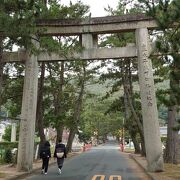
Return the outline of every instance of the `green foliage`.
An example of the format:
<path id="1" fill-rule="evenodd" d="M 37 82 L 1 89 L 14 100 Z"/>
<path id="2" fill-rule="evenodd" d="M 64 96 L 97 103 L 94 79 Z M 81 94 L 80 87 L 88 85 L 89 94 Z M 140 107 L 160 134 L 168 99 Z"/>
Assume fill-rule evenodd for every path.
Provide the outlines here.
<path id="1" fill-rule="evenodd" d="M 73 4 L 71 3 L 67 6 L 62 5 L 57 1 L 48 1 L 48 4 L 44 4 L 44 1 L 33 1 L 29 0 L 25 1 L 18 0 L 17 2 L 9 0 L 7 1 L 3 1 L 0 5 L 0 31 L 4 33 L 7 37 L 4 42 L 4 50 L 9 49 L 11 50 L 14 44 L 22 47 L 29 48 L 30 51 L 34 53 L 38 53 L 37 49 L 30 43 L 32 39 L 40 43 L 41 50 L 50 53 L 55 52 L 66 58 L 67 52 L 74 51 L 80 51 L 81 49 L 76 37 L 38 37 L 35 39 L 30 35 L 38 35 L 42 31 L 46 31 L 46 29 L 37 28 L 36 23 L 41 19 L 49 19 L 56 18 L 60 19 L 79 18 L 85 18 L 89 10 L 89 7 L 80 2 Z M 71 73 L 67 73 L 67 77 L 64 81 L 64 90 L 63 94 L 60 94 L 59 80 L 60 74 L 61 63 L 48 64 L 46 68 L 52 76 L 48 76 L 45 78 L 45 82 L 43 104 L 44 117 L 42 118 L 45 120 L 44 125 L 47 127 L 51 126 L 56 127 L 66 122 L 67 127 L 70 123 L 68 121 L 72 115 L 72 111 L 80 83 L 76 86 L 72 83 L 68 82 L 70 78 L 74 78 L 75 75 L 71 75 L 76 71 L 76 75 L 81 73 L 82 62 L 76 62 L 74 63 L 66 63 L 65 73 L 72 69 Z M 10 117 L 15 118 L 19 115 L 21 110 L 22 94 L 23 91 L 24 65 L 20 65 L 16 63 L 12 65 L 9 64 L 5 66 L 5 70 L 4 81 L 6 82 L 3 91 L 3 104 L 8 111 Z M 6 132 L 5 139 L 10 140 L 10 133 Z M 63 112 L 58 110 L 59 106 L 63 107 Z"/>
<path id="2" fill-rule="evenodd" d="M 176 120 L 178 124 L 177 126 L 172 129 L 175 131 L 180 131 L 180 113 L 179 113 L 176 118 Z"/>
<path id="3" fill-rule="evenodd" d="M 58 1 L 49 1 L 47 5 L 43 1 L 35 0 L 34 1 L 30 0 L 24 1 L 20 0 L 16 1 L 11 0 L 1 1 L 0 8 L 0 31 L 4 33 L 7 38 L 4 44 L 4 49 L 9 49 L 11 50 L 13 45 L 15 44 L 21 47 L 25 47 L 35 53 L 37 51 L 33 44 L 31 40 L 39 41 L 39 38 L 32 37 L 32 35 L 37 35 L 42 32 L 47 30 L 39 27 L 37 29 L 36 24 L 37 20 L 42 19 L 46 19 L 59 18 L 57 19 L 80 18 L 85 17 L 89 10 L 89 7 L 85 5 L 81 2 L 78 2 L 74 4 L 70 3 L 70 5 L 68 6 L 61 5 Z M 50 37 L 51 41 L 51 46 L 54 40 Z M 54 49 L 57 49 L 57 43 Z"/>
<path id="4" fill-rule="evenodd" d="M 30 47 L 32 46 L 31 41 L 31 34 L 35 34 L 37 32 L 35 28 L 35 20 L 40 14 L 41 9 L 42 11 L 43 4 L 39 1 L 30 1 L 32 0 L 24 1 L 19 1 L 21 0 L 16 1 L 10 0 L 6 0 L 8 1 L 2 1 L 0 5 L 0 31 L 5 33 L 9 38 L 6 42 L 5 48 L 9 48 L 11 49 L 14 43 L 20 45 L 18 46 Z"/>
<path id="5" fill-rule="evenodd" d="M 11 133 L 12 125 L 8 125 L 5 129 L 5 131 L 2 137 L 4 141 L 9 141 L 10 143 L 11 139 Z M 17 126 L 16 129 L 16 139 L 20 138 L 19 137 L 19 126 Z"/>
<path id="6" fill-rule="evenodd" d="M 83 18 L 82 17 L 89 12 L 89 6 L 85 5 L 80 1 L 74 4 L 70 2 L 71 3 L 67 6 L 63 5 L 57 1 L 49 1 L 49 9 L 41 13 L 42 18 L 50 19 L 54 18 L 61 19 Z"/>
<path id="7" fill-rule="evenodd" d="M 11 125 L 8 125 L 5 130 L 5 132 L 3 136 L 2 135 L 3 140 L 8 141 L 12 140 L 11 139 Z"/>
<path id="8" fill-rule="evenodd" d="M 107 111 L 107 113 L 110 113 L 118 111 L 122 112 L 122 119 L 124 118 L 123 126 L 121 123 L 121 129 L 124 125 L 124 127 L 128 133 L 124 136 L 129 136 L 134 139 L 138 140 L 140 142 L 144 143 L 143 131 L 143 127 L 141 107 L 139 90 L 139 86 L 137 86 L 137 82 L 138 78 L 137 74 L 138 68 L 136 59 L 131 58 L 121 58 L 123 59 L 115 60 L 111 61 L 111 68 L 108 69 L 108 73 L 102 75 L 100 79 L 104 81 L 108 79 L 113 81 L 112 89 L 106 93 L 108 94 L 104 98 L 109 98 L 113 94 L 118 93 L 118 97 L 112 102 Z M 130 43 L 135 43 L 135 33 L 120 33 L 118 34 L 113 34 L 109 36 L 103 38 L 101 45 L 111 47 L 117 46 L 121 47 L 126 46 Z M 107 9 L 110 15 L 122 15 L 133 14 L 141 12 L 144 12 L 143 8 L 131 0 L 120 0 L 116 10 L 110 9 L 112 8 Z M 104 61 L 102 65 L 105 65 Z M 120 133 L 119 136 L 123 136 Z"/>
<path id="9" fill-rule="evenodd" d="M 2 103 L 8 111 L 8 115 L 13 119 L 14 119 L 20 114 L 21 110 L 21 106 L 23 89 L 24 75 L 23 76 L 24 70 L 24 65 L 16 64 L 7 64 L 4 68 L 4 81 L 6 82 L 4 86 L 3 85 L 2 99 Z"/>
<path id="10" fill-rule="evenodd" d="M 162 121 L 163 125 L 167 124 L 168 115 L 167 112 L 167 108 L 163 106 L 160 106 L 159 109 L 159 118 L 162 119 L 163 123 Z"/>
<path id="11" fill-rule="evenodd" d="M 18 146 L 18 142 L 0 142 L 0 149 L 11 149 L 19 147 Z"/>
<path id="12" fill-rule="evenodd" d="M 167 137 L 161 137 L 161 142 L 164 144 L 166 144 L 167 140 Z"/>
<path id="13" fill-rule="evenodd" d="M 93 135 L 87 132 L 80 132 L 78 133 L 78 137 L 80 141 L 80 142 L 87 143 L 91 140 L 91 137 Z"/>
<path id="14" fill-rule="evenodd" d="M 108 134 L 113 134 L 111 135 L 117 136 L 117 133 L 120 128 L 122 128 L 122 117 L 121 113 L 117 112 L 112 112 L 107 114 L 106 112 L 108 108 L 108 105 L 112 102 L 108 100 L 106 100 L 102 101 L 101 99 L 96 96 L 95 97 L 87 98 L 84 107 L 83 112 L 81 116 L 80 130 L 83 132 L 79 133 L 84 137 L 87 138 L 90 136 L 96 136 L 94 133 L 97 132 L 97 136 L 99 140 L 100 137 L 102 140 L 106 138 Z"/>

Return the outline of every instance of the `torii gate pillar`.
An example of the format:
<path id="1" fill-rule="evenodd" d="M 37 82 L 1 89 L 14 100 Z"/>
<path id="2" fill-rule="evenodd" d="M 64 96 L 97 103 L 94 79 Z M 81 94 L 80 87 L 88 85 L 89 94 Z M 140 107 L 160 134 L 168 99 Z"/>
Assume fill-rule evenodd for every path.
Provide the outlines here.
<path id="1" fill-rule="evenodd" d="M 138 69 L 140 88 L 141 102 L 142 110 L 143 122 L 144 134 L 146 150 L 146 153 L 148 165 L 147 169 L 151 172 L 163 171 L 163 162 L 162 147 L 160 138 L 160 134 L 158 118 L 157 104 L 156 101 L 155 90 L 153 77 L 152 64 L 151 60 L 149 58 L 150 50 L 149 37 L 147 28 L 141 28 L 136 30 L 136 41 L 138 52 Z"/>
<path id="2" fill-rule="evenodd" d="M 38 79 L 38 65 L 37 56 L 33 55 L 29 55 L 28 59 L 26 59 L 26 61 L 25 66 L 26 66 L 24 82 L 23 95 L 22 104 L 21 115 L 20 128 L 20 132 L 18 150 L 18 154 L 17 167 L 18 171 L 23 171 L 30 172 L 32 169 L 33 160 L 34 152 L 34 147 L 35 127 L 36 113 L 37 99 Z"/>

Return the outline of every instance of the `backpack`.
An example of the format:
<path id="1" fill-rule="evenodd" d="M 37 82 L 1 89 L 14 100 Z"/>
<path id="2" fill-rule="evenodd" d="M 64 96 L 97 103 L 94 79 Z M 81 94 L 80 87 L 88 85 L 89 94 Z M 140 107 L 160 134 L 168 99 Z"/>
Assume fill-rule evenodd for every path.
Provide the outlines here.
<path id="1" fill-rule="evenodd" d="M 47 148 L 43 147 L 41 150 L 41 155 L 40 153 L 41 157 L 41 158 L 45 158 L 48 157 Z"/>
<path id="2" fill-rule="evenodd" d="M 64 155 L 64 150 L 61 148 L 57 148 L 56 150 L 56 154 L 57 158 L 62 158 Z"/>

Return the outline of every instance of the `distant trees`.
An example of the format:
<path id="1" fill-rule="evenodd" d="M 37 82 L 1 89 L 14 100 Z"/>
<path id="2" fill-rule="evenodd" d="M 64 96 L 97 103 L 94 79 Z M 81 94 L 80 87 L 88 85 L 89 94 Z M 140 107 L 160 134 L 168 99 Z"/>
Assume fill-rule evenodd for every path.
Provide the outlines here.
<path id="1" fill-rule="evenodd" d="M 2 135 L 3 140 L 7 141 L 11 141 L 11 125 L 8 125 L 5 130 L 5 132 L 3 136 Z"/>
<path id="2" fill-rule="evenodd" d="M 4 141 L 9 141 L 10 143 L 11 139 L 11 133 L 12 125 L 7 125 L 5 129 L 5 131 L 2 137 Z M 18 141 L 19 135 L 19 126 L 16 126 L 16 138 Z"/>
<path id="3" fill-rule="evenodd" d="M 90 141 L 92 141 L 90 137 L 94 137 L 98 140 L 106 142 L 105 141 L 107 140 L 107 136 L 109 135 L 113 135 L 114 136 L 119 140 L 120 135 L 119 131 L 122 130 L 123 124 L 122 119 L 123 115 L 119 112 L 108 112 L 109 108 L 110 103 L 111 105 L 112 100 L 102 100 L 103 93 L 99 96 L 96 94 L 93 95 L 87 96 L 84 103 L 84 107 L 83 111 L 81 115 L 80 130 L 79 135 L 80 133 L 80 137 L 89 137 L 89 139 L 84 139 Z"/>
<path id="4" fill-rule="evenodd" d="M 137 71 L 137 63 L 134 59 L 130 58 L 125 58 L 121 59 L 112 61 L 112 67 L 107 74 L 102 75 L 101 78 L 103 80 L 109 79 L 116 80 L 112 87 L 112 90 L 106 95 L 117 93 L 122 89 L 124 93 L 118 95 L 121 96 L 114 101 L 109 109 L 109 112 L 116 110 L 124 112 L 124 116 L 125 122 L 124 126 L 128 132 L 133 141 L 135 145 L 135 152 L 139 154 L 140 150 L 142 154 L 145 155 L 145 150 L 144 137 L 142 120 L 140 100 L 140 96 L 139 93 L 134 91 L 134 85 L 136 81 L 137 83 L 138 78 L 136 73 L 132 73 Z M 119 34 L 114 34 L 110 36 L 105 37 L 102 41 L 101 46 L 105 46 L 107 45 L 112 47 L 116 46 L 121 47 L 126 46 L 130 43 L 135 43 L 135 37 L 133 33 L 117 33 Z M 141 10 L 137 8 L 127 8 L 127 1 L 119 1 L 118 8 L 114 10 L 109 7 L 107 11 L 111 15 L 121 15 L 140 12 Z M 142 148 L 140 149 L 139 142 Z M 138 137 L 140 137 L 140 142 L 139 141 Z"/>

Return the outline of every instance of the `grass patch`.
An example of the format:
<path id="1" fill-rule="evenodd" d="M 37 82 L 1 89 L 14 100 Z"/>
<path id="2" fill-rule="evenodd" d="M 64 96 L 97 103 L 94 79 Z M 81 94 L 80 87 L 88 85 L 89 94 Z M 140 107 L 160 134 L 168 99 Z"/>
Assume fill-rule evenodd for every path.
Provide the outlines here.
<path id="1" fill-rule="evenodd" d="M 128 153 L 132 153 L 136 150 L 130 148 L 126 148 L 125 147 L 124 152 Z"/>
<path id="2" fill-rule="evenodd" d="M 0 157 L 0 165 L 4 164 L 3 158 L 2 160 Z"/>
<path id="3" fill-rule="evenodd" d="M 180 164 L 178 165 L 170 164 L 166 163 L 164 164 L 165 170 L 165 171 L 161 173 L 164 175 L 172 178 L 175 179 L 179 180 L 180 178 Z"/>
<path id="4" fill-rule="evenodd" d="M 1 173 L 0 171 L 0 178 L 3 178 L 7 175 L 5 173 Z"/>

